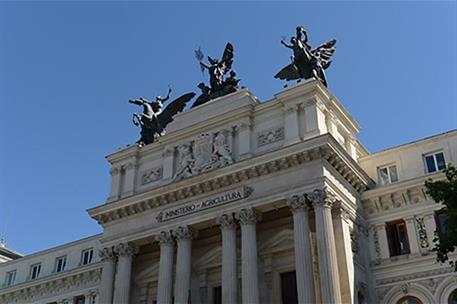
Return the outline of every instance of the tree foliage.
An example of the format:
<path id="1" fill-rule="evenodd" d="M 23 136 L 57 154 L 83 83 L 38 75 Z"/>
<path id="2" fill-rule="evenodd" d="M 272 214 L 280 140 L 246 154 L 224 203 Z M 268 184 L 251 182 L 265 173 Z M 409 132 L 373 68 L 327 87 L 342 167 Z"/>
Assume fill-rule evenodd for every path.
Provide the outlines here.
<path id="1" fill-rule="evenodd" d="M 435 246 L 433 249 L 437 254 L 437 261 L 442 263 L 447 262 L 457 271 L 457 261 L 450 259 L 448 254 L 453 253 L 457 246 L 457 169 L 449 163 L 445 171 L 446 178 L 445 180 L 433 181 L 430 178 L 425 184 L 427 194 L 431 196 L 435 202 L 444 204 L 442 211 L 445 215 L 444 228 L 440 233 L 436 233 L 436 237 L 434 240 Z"/>

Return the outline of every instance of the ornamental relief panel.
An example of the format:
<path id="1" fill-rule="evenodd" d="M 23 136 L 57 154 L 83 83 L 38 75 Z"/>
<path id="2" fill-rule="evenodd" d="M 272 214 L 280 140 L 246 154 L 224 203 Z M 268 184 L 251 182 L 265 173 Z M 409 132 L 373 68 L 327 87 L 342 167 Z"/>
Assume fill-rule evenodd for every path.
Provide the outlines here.
<path id="1" fill-rule="evenodd" d="M 178 147 L 178 154 L 175 173 L 172 180 L 178 181 L 188 177 L 232 164 L 234 162 L 233 153 L 232 133 L 228 129 L 213 133 L 202 133 L 192 140 L 183 144 Z"/>
<path id="2" fill-rule="evenodd" d="M 153 168 L 143 172 L 142 174 L 141 172 L 141 185 L 145 185 L 159 180 L 162 179 L 163 170 L 162 167 L 158 167 L 160 168 Z"/>
<path id="3" fill-rule="evenodd" d="M 282 127 L 278 127 L 272 129 L 263 131 L 258 133 L 257 136 L 257 146 L 260 147 L 276 142 L 280 141 L 284 139 L 284 128 Z"/>

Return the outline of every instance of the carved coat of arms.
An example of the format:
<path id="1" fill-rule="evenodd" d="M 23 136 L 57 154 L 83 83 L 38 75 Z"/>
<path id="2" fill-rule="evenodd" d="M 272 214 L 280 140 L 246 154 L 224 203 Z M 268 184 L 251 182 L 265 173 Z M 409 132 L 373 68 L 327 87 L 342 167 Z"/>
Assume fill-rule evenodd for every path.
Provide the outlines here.
<path id="1" fill-rule="evenodd" d="M 177 170 L 175 171 L 174 180 L 180 180 L 187 177 L 231 164 L 234 162 L 232 155 L 232 138 L 228 130 L 224 130 L 214 133 L 205 133 L 198 135 L 195 139 L 180 146 L 178 148 Z"/>

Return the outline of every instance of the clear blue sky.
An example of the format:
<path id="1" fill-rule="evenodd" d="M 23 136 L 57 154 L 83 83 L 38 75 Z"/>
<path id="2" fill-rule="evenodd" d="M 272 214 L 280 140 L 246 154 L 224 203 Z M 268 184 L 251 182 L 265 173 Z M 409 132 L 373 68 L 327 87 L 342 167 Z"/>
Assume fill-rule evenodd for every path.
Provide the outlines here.
<path id="1" fill-rule="evenodd" d="M 172 84 L 176 94 L 197 90 L 196 85 L 204 79 L 194 56 L 194 50 L 200 46 L 207 55 L 220 56 L 226 41 L 235 45 L 235 68 L 244 85 L 263 101 L 282 89 L 284 82 L 274 79 L 273 75 L 289 61 L 290 51 L 279 44 L 281 37 L 293 35 L 296 25 L 303 25 L 308 29 L 312 46 L 333 38 L 337 38 L 337 48 L 332 66 L 327 72 L 330 89 L 364 128 L 359 137 L 371 152 L 452 129 L 457 128 L 457 2 L 338 2 L 317 3 L 277 2 L 221 3 L 203 2 L 62 2 L 1 2 L 0 8 L 0 234 L 5 234 L 9 247 L 24 253 L 30 253 L 97 233 L 102 230 L 86 213 L 85 209 L 104 203 L 109 191 L 109 166 L 104 156 L 138 139 L 138 129 L 131 124 L 131 115 L 137 108 L 127 103 L 127 99 L 140 96 L 152 98 L 157 94 L 165 94 L 168 83 Z"/>

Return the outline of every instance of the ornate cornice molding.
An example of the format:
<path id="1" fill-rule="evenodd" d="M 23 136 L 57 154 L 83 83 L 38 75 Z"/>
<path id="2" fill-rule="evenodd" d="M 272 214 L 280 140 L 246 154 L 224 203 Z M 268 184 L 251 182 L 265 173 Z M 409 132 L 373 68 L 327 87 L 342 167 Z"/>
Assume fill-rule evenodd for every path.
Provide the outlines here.
<path id="1" fill-rule="evenodd" d="M 28 282 L 10 287 L 6 290 L 0 290 L 0 303 L 28 303 L 35 302 L 40 299 L 67 292 L 76 289 L 81 289 L 93 286 L 97 284 L 100 281 L 102 268 L 98 265 L 96 268 L 92 267 L 83 272 L 74 272 L 61 275 L 54 279 L 44 279 L 38 280 L 32 285 Z"/>
<path id="2" fill-rule="evenodd" d="M 168 184 L 145 193 L 138 194 L 139 199 L 134 196 L 122 201 L 114 202 L 90 209 L 89 213 L 101 225 L 137 214 L 185 199 L 220 189 L 228 186 L 246 182 L 253 179 L 305 164 L 317 159 L 326 160 L 354 189 L 360 193 L 371 187 L 372 182 L 339 145 L 328 133 L 302 143 L 302 145 L 318 144 L 305 150 L 299 145 L 290 146 L 271 153 L 272 159 L 267 160 L 265 155 L 260 155 L 245 161 L 239 161 L 236 165 L 238 169 L 233 170 L 230 166 L 219 169 L 221 174 L 211 179 L 205 178 L 208 173 L 204 173 L 179 182 Z"/>

